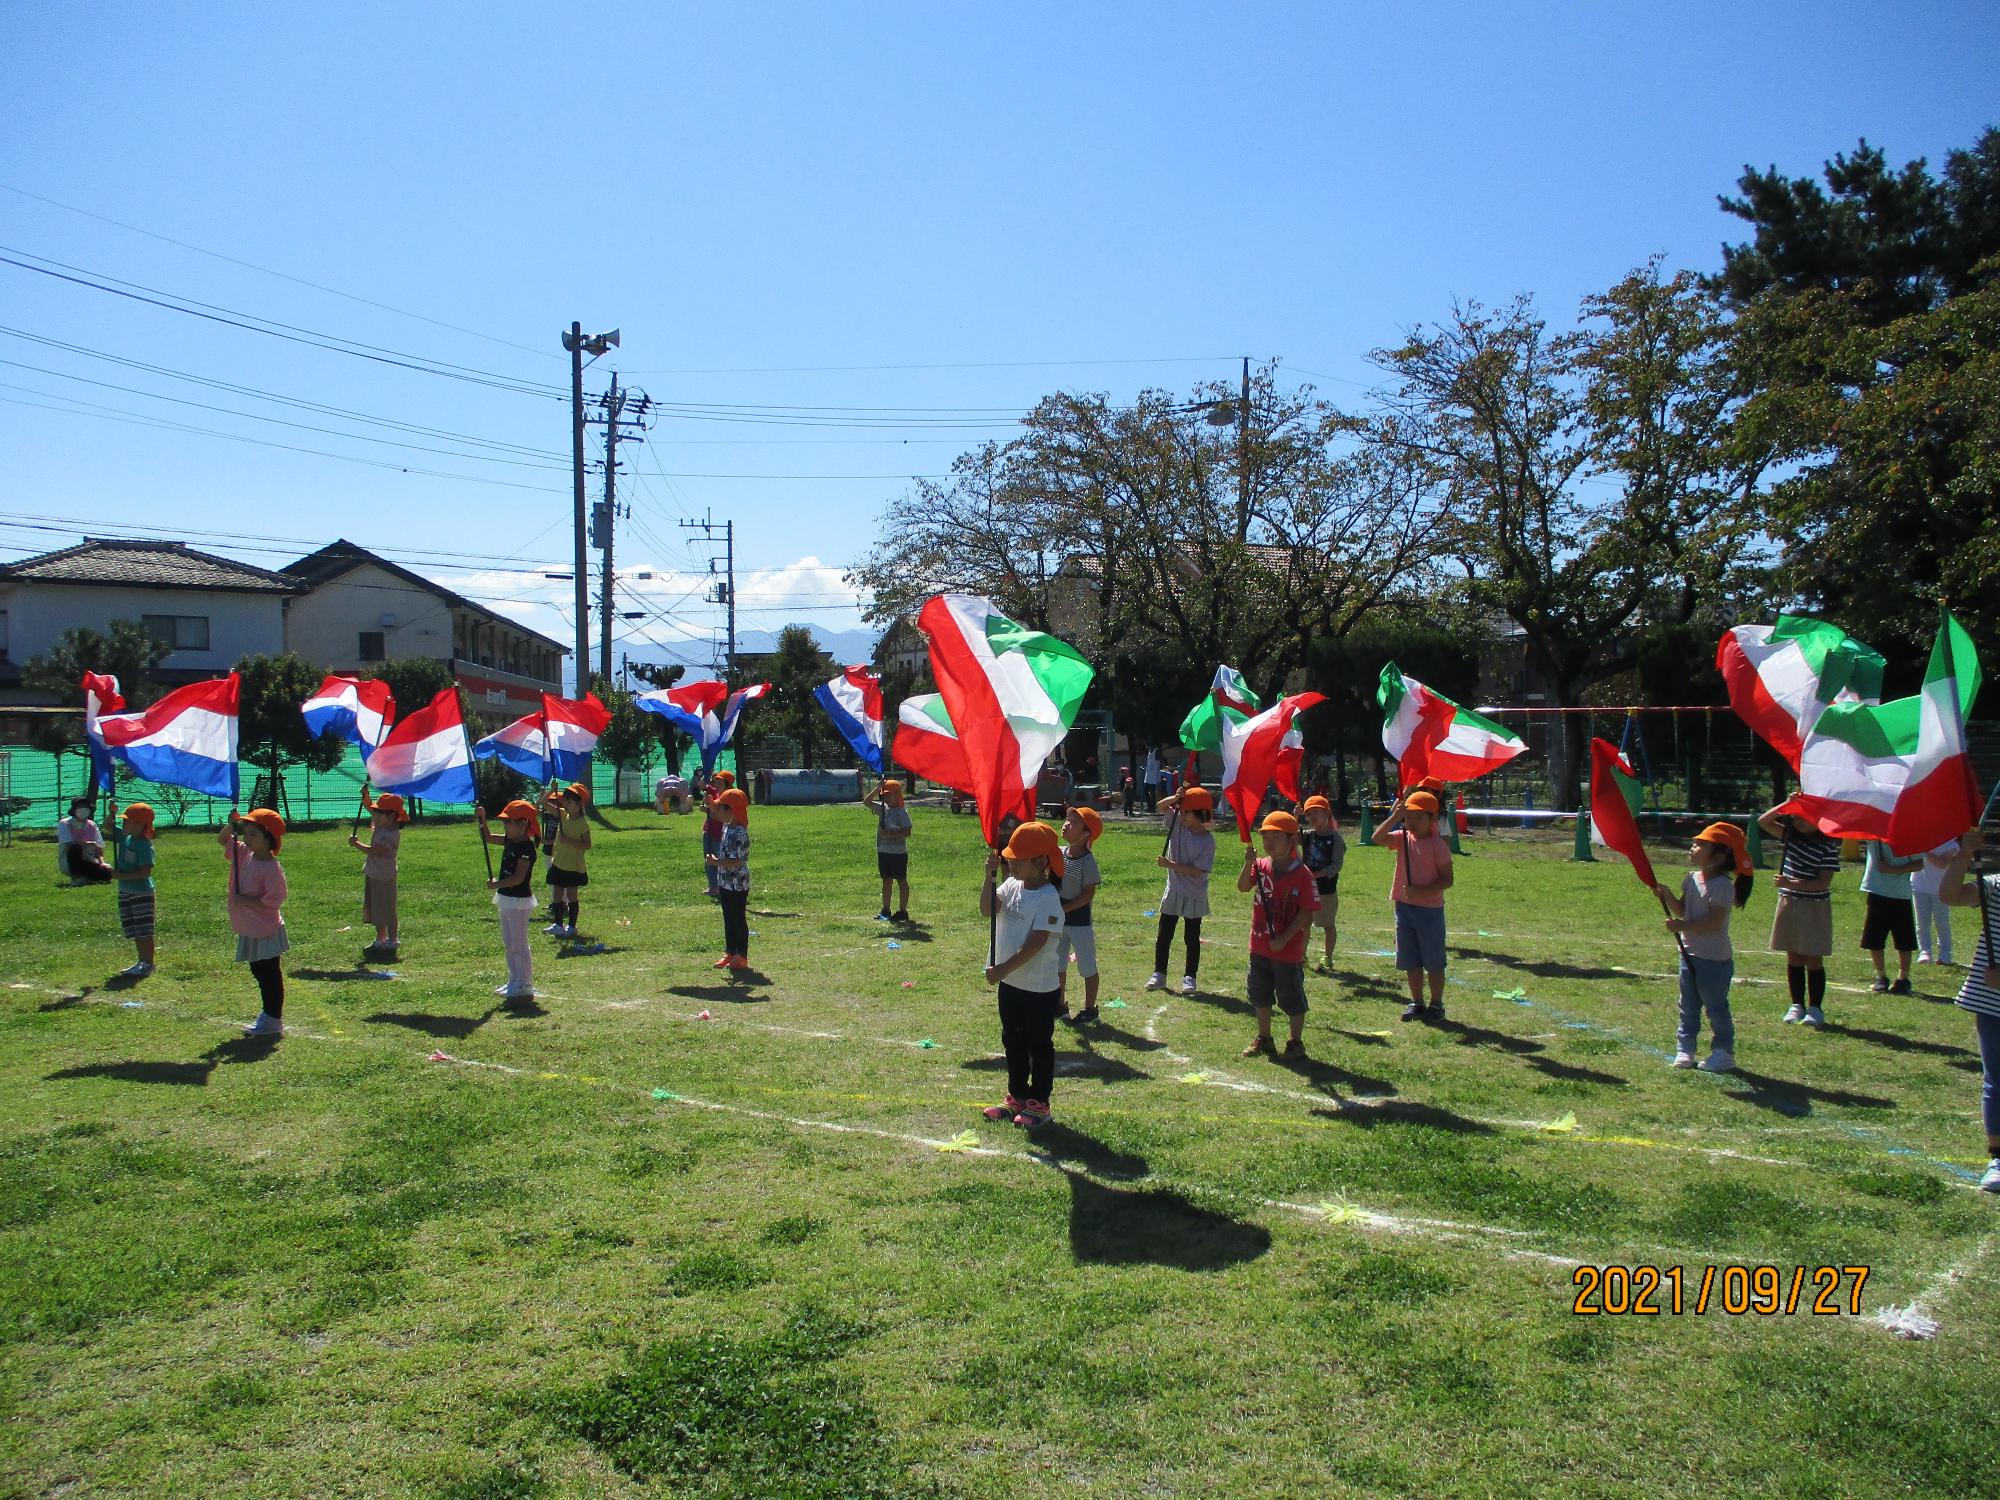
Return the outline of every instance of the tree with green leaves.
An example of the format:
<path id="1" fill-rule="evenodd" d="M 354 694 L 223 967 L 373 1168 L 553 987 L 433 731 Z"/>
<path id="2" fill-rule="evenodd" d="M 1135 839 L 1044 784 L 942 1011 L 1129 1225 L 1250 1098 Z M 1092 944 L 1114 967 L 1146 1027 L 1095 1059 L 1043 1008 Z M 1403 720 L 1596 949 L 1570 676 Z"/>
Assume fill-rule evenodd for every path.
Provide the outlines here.
<path id="1" fill-rule="evenodd" d="M 300 707 L 326 676 L 322 667 L 294 653 L 246 656 L 235 665 L 240 679 L 238 759 L 276 780 L 288 766 L 303 766 L 315 772 L 330 772 L 345 760 L 348 742 L 332 731 L 316 737 L 308 732 Z"/>
<path id="2" fill-rule="evenodd" d="M 51 696 L 61 704 L 82 706 L 81 680 L 86 671 L 117 677 L 128 711 L 146 708 L 165 690 L 151 676 L 153 670 L 168 652 L 168 647 L 134 621 L 112 621 L 103 633 L 83 627 L 64 632 L 49 650 L 31 659 L 23 668 L 24 687 Z M 57 756 L 57 778 L 61 781 L 62 756 L 73 753 L 88 762 L 89 754 L 80 715 L 73 720 L 65 716 L 37 716 L 29 731 L 29 745 Z"/>
<path id="3" fill-rule="evenodd" d="M 824 737 L 824 713 L 812 694 L 836 669 L 808 626 L 794 624 L 783 626 L 778 635 L 775 649 L 766 670 L 773 689 L 770 699 L 763 707 L 761 726 L 765 732 L 785 735 L 798 744 L 805 768 L 816 767 L 819 747 Z"/>
<path id="4" fill-rule="evenodd" d="M 439 692 L 456 685 L 455 677 L 442 661 L 427 657 L 407 657 L 380 663 L 368 674 L 371 678 L 387 683 L 395 702 L 398 717 L 418 710 L 429 704 Z"/>

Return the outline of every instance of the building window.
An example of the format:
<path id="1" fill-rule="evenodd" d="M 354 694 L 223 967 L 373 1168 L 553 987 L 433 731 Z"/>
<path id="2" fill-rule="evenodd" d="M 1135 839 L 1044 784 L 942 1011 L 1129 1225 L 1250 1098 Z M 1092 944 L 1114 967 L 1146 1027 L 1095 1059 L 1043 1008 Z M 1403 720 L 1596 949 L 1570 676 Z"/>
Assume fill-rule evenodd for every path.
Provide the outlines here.
<path id="1" fill-rule="evenodd" d="M 209 617 L 194 616 L 155 615 L 142 615 L 141 624 L 144 632 L 171 650 L 205 651 L 210 649 Z"/>
<path id="2" fill-rule="evenodd" d="M 384 631 L 364 631 L 359 633 L 359 660 L 366 663 L 381 662 L 386 659 Z"/>

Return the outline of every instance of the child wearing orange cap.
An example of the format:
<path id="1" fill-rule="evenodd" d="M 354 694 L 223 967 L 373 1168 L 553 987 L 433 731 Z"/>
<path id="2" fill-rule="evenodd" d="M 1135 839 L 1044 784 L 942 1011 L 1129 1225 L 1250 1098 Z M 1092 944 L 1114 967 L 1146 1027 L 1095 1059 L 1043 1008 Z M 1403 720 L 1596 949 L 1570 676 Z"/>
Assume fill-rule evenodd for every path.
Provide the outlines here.
<path id="1" fill-rule="evenodd" d="M 1084 1008 L 1073 1017 L 1073 1025 L 1093 1024 L 1099 1020 L 1097 998 L 1100 984 L 1091 907 L 1102 877 L 1092 847 L 1102 832 L 1102 816 L 1092 807 L 1076 807 L 1068 810 L 1062 829 L 1064 866 L 1058 891 L 1065 919 L 1059 942 L 1059 961 L 1061 966 L 1059 1014 L 1068 1015 L 1067 978 L 1072 959 L 1084 985 Z"/>
<path id="2" fill-rule="evenodd" d="M 716 800 L 722 793 L 733 787 L 734 780 L 732 772 L 724 770 L 715 772 L 706 779 L 703 789 L 704 819 L 701 835 L 709 899 L 718 899 L 717 868 L 713 859 L 719 852 L 724 823 L 717 811 Z"/>
<path id="3" fill-rule="evenodd" d="M 1288 1016 L 1289 1038 L 1282 1055 L 1288 1061 L 1305 1057 L 1302 1035 L 1307 1006 L 1304 984 L 1306 935 L 1319 902 L 1315 875 L 1299 856 L 1300 825 L 1295 815 L 1276 809 L 1263 817 L 1259 831 L 1266 856 L 1257 859 L 1254 847 L 1246 842 L 1244 865 L 1237 882 L 1239 892 L 1255 892 L 1246 993 L 1255 1010 L 1258 1032 L 1243 1054 L 1247 1057 L 1275 1052 L 1270 1025 L 1273 1003 Z"/>
<path id="4" fill-rule="evenodd" d="M 1169 873 L 1160 904 L 1155 946 L 1155 969 L 1145 987 L 1149 992 L 1164 988 L 1176 921 L 1185 922 L 1185 966 L 1179 992 L 1185 996 L 1196 993 L 1200 954 L 1200 927 L 1209 912 L 1208 882 L 1215 856 L 1215 840 L 1211 829 L 1214 807 L 1213 796 L 1205 787 L 1189 786 L 1167 801 L 1174 818 L 1165 852 L 1156 862 Z"/>
<path id="5" fill-rule="evenodd" d="M 1673 1067 L 1722 1073 L 1734 1070 L 1734 1028 L 1728 999 L 1735 964 L 1729 930 L 1731 911 L 1746 905 L 1754 882 L 1744 830 L 1722 821 L 1703 828 L 1689 845 L 1689 872 L 1677 894 L 1661 881 L 1655 888 L 1671 913 L 1665 926 L 1680 939 L 1682 951 L 1679 973 L 1679 1026 Z M 1704 1009 L 1711 1029 L 1711 1055 L 1697 1064 L 1694 1054 Z"/>
<path id="6" fill-rule="evenodd" d="M 1346 841 L 1333 815 L 1331 803 L 1326 796 L 1316 794 L 1307 798 L 1302 805 L 1305 826 L 1301 831 L 1300 853 L 1305 864 L 1313 873 L 1319 904 L 1311 916 L 1311 926 L 1324 931 L 1322 971 L 1331 972 L 1336 942 L 1338 899 L 1337 886 L 1347 852 Z"/>
<path id="7" fill-rule="evenodd" d="M 482 840 L 502 848 L 499 871 L 489 882 L 499 914 L 508 971 L 508 981 L 494 992 L 508 999 L 529 999 L 535 995 L 528 927 L 537 904 L 533 893 L 532 872 L 539 849 L 539 819 L 534 805 L 518 798 L 501 808 L 502 833 L 492 832 L 484 806 L 477 809 Z"/>
<path id="8" fill-rule="evenodd" d="M 237 936 L 236 961 L 247 963 L 259 987 L 261 1014 L 242 1030 L 251 1038 L 274 1038 L 283 1035 L 284 982 L 280 958 L 290 947 L 281 907 L 287 895 L 287 881 L 278 857 L 287 825 L 273 809 L 259 808 L 240 818 L 232 808 L 228 824 L 218 832 L 218 841 L 231 862 L 227 906 L 230 927 Z"/>
<path id="9" fill-rule="evenodd" d="M 881 888 L 881 906 L 876 921 L 908 923 L 908 840 L 913 828 L 912 814 L 907 810 L 902 783 L 893 779 L 883 779 L 861 799 L 877 818 L 876 852 Z M 897 889 L 899 899 L 892 916 L 890 897 L 892 885 Z"/>
<path id="10" fill-rule="evenodd" d="M 989 1120 L 1009 1119 L 1026 1130 L 1048 1123 L 1054 1070 L 1054 1028 L 1061 1000 L 1059 940 L 1065 921 L 1057 881 L 1062 878 L 1065 867 L 1057 832 L 1039 821 L 1017 825 L 998 854 L 989 851 L 981 894 L 981 914 L 995 919 L 993 958 L 984 971 L 987 983 L 997 986 L 1002 1042 L 1009 1077 L 1006 1100 L 983 1111 Z M 992 880 L 1004 859 L 1010 877 L 996 887 Z"/>
<path id="11" fill-rule="evenodd" d="M 397 906 L 398 855 L 402 829 L 409 819 L 402 796 L 388 792 L 368 802 L 364 790 L 364 804 L 370 812 L 371 841 L 365 845 L 351 832 L 349 846 L 364 853 L 364 921 L 373 925 L 377 936 L 368 953 L 393 957 L 399 945 Z"/>
<path id="12" fill-rule="evenodd" d="M 1454 882 L 1449 845 L 1437 832 L 1440 803 L 1432 792 L 1416 790 L 1400 795 L 1382 824 L 1374 833 L 1372 842 L 1396 852 L 1391 894 L 1396 916 L 1396 967 L 1405 974 L 1410 1001 L 1400 1017 L 1405 1021 L 1442 1022 L 1445 1018 L 1443 999 L 1446 958 L 1444 895 Z M 1429 992 L 1428 1008 L 1423 1000 L 1426 978 Z"/>
<path id="13" fill-rule="evenodd" d="M 750 888 L 748 861 L 751 840 L 747 830 L 748 795 L 732 786 L 711 797 L 710 804 L 723 822 L 716 854 L 706 857 L 716 880 L 716 893 L 724 918 L 725 953 L 713 966 L 739 971 L 748 968 L 748 944 L 747 905 Z"/>
<path id="14" fill-rule="evenodd" d="M 126 977 L 142 978 L 153 973 L 156 948 L 156 898 L 153 880 L 155 814 L 150 805 L 140 802 L 126 806 L 113 841 L 113 870 L 117 880 L 117 908 L 122 934 L 135 943 L 136 961 L 123 972 Z"/>
<path id="15" fill-rule="evenodd" d="M 572 940 L 578 936 L 577 921 L 580 909 L 577 891 L 588 883 L 587 853 L 591 846 L 591 833 L 585 812 L 590 792 L 582 783 L 573 783 L 544 797 L 551 814 L 554 836 L 546 879 L 551 891 L 552 923 L 544 929 L 547 934 Z"/>

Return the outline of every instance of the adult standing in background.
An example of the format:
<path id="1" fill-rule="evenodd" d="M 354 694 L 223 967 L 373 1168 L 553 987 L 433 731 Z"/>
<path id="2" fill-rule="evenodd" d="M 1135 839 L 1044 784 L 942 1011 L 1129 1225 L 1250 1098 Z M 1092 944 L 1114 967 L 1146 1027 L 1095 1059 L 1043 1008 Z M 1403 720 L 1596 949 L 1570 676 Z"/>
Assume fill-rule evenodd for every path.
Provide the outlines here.
<path id="1" fill-rule="evenodd" d="M 1161 768 L 1157 750 L 1149 747 L 1144 760 L 1140 780 L 1140 788 L 1144 798 L 1146 811 L 1150 814 L 1157 811 L 1158 785 Z"/>

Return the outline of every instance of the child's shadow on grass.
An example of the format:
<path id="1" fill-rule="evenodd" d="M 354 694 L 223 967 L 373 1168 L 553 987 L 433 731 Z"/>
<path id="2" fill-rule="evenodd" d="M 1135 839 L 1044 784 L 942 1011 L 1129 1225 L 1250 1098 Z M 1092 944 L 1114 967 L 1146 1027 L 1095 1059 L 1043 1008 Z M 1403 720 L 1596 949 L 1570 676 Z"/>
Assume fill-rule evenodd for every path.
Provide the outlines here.
<path id="1" fill-rule="evenodd" d="M 1529 1056 L 1524 1059 L 1528 1066 L 1548 1077 L 1564 1081 L 1607 1087 L 1629 1087 L 1629 1081 L 1621 1076 L 1577 1065 L 1567 1064 L 1545 1056 Z"/>
<path id="2" fill-rule="evenodd" d="M 1056 1072 L 1062 1076 L 1090 1078 L 1106 1084 L 1148 1079 L 1153 1076 L 1119 1059 L 1106 1057 L 1087 1051 L 1056 1053 Z M 984 1072 L 1003 1072 L 1007 1065 L 1004 1056 L 986 1056 L 967 1060 L 960 1064 L 962 1069 Z"/>
<path id="3" fill-rule="evenodd" d="M 608 956 L 628 951 L 624 946 L 607 945 L 594 940 L 567 943 L 559 949 L 555 956 L 558 961 L 578 958 Z"/>
<path id="4" fill-rule="evenodd" d="M 1392 1125 L 1424 1126 L 1467 1135 L 1494 1135 L 1498 1133 L 1491 1127 L 1438 1106 L 1418 1101 L 1397 1099 L 1374 1105 L 1343 1103 L 1333 1108 L 1317 1108 L 1310 1112 L 1314 1117 L 1353 1125 L 1366 1129 Z"/>
<path id="5" fill-rule="evenodd" d="M 1391 1081 L 1356 1073 L 1328 1062 L 1307 1057 L 1291 1060 L 1275 1059 L 1276 1065 L 1297 1076 L 1317 1090 L 1330 1093 L 1344 1086 L 1352 1093 L 1376 1095 L 1395 1095 L 1398 1091 Z"/>
<path id="6" fill-rule="evenodd" d="M 1072 1197 L 1069 1226 L 1072 1254 L 1077 1262 L 1111 1265 L 1153 1264 L 1191 1272 L 1216 1271 L 1255 1259 L 1269 1251 L 1272 1236 L 1266 1228 L 1191 1202 L 1183 1193 L 1170 1189 L 1123 1188 L 1104 1185 L 1073 1171 L 1069 1176 Z"/>
<path id="7" fill-rule="evenodd" d="M 928 928 L 913 924 L 892 924 L 883 925 L 878 935 L 887 941 L 926 943 L 932 942 L 933 938 Z"/>
<path id="8" fill-rule="evenodd" d="M 392 1025 L 419 1032 L 432 1037 L 462 1040 L 475 1032 L 498 1012 L 499 1006 L 481 1015 L 470 1017 L 411 1012 L 377 1012 L 363 1018 L 366 1023 Z"/>
<path id="9" fill-rule="evenodd" d="M 1826 1033 L 1851 1037 L 1900 1052 L 1916 1052 L 1951 1059 L 1972 1059 L 1976 1064 L 1977 1054 L 1961 1046 L 1926 1041 L 1872 1029 L 1856 1028 L 1830 1021 L 1822 1027 Z"/>
<path id="10" fill-rule="evenodd" d="M 1209 1005 L 1232 1014 L 1254 1015 L 1255 1008 L 1248 999 L 1197 988 L 1193 995 L 1180 995 L 1176 990 L 1175 997 Z"/>
<path id="11" fill-rule="evenodd" d="M 385 971 L 367 968 L 359 964 L 350 969 L 302 968 L 292 970 L 290 976 L 294 979 L 331 983 L 354 982 L 381 982 L 391 980 L 394 976 Z"/>
<path id="12" fill-rule="evenodd" d="M 219 1043 L 192 1062 L 180 1062 L 130 1060 L 80 1065 L 46 1075 L 45 1081 L 102 1078 L 134 1083 L 199 1087 L 206 1086 L 212 1073 L 222 1064 L 247 1064 L 265 1060 L 276 1050 L 277 1038 L 253 1038 L 245 1037 Z"/>
<path id="13" fill-rule="evenodd" d="M 1102 1042 L 1108 1042 L 1136 1051 L 1147 1052 L 1165 1048 L 1166 1043 L 1106 1024 L 1101 1021 L 1075 1028 L 1077 1039 L 1088 1048 Z"/>
<path id="14" fill-rule="evenodd" d="M 1485 1028 L 1470 1026 L 1462 1022 L 1448 1019 L 1434 1023 L 1437 1030 L 1451 1035 L 1459 1045 L 1472 1046 L 1486 1045 L 1513 1055 L 1529 1055 L 1544 1051 L 1541 1043 Z"/>
<path id="15" fill-rule="evenodd" d="M 1728 1096 L 1784 1115 L 1796 1117 L 1812 1114 L 1812 1103 L 1859 1108 L 1892 1109 L 1897 1107 L 1895 1100 L 1835 1089 L 1827 1089 L 1753 1073 L 1738 1067 L 1729 1079 L 1750 1085 L 1747 1089 L 1730 1088 L 1724 1091 Z"/>
<path id="16" fill-rule="evenodd" d="M 1400 1001 L 1406 998 L 1405 991 L 1375 977 L 1344 969 L 1335 969 L 1330 977 L 1344 992 L 1336 997 L 1348 1001 Z"/>
<path id="17" fill-rule="evenodd" d="M 716 984 L 712 985 L 680 985 L 667 987 L 666 993 L 695 1001 L 722 1003 L 768 1003 L 771 997 L 740 985 Z M 763 977 L 759 976 L 750 983 L 763 983 Z M 756 971 L 737 971 L 748 977 Z"/>
<path id="18" fill-rule="evenodd" d="M 1335 1028 L 1335 1034 L 1359 1045 L 1381 1047 L 1389 1047 L 1391 1038 Z"/>
<path id="19" fill-rule="evenodd" d="M 1580 966 L 1553 960 L 1525 960 L 1514 955 L 1491 950 L 1453 945 L 1450 951 L 1462 958 L 1487 961 L 1500 966 L 1545 978 L 1585 980 L 1631 978 L 1618 970 L 1601 966 Z"/>

